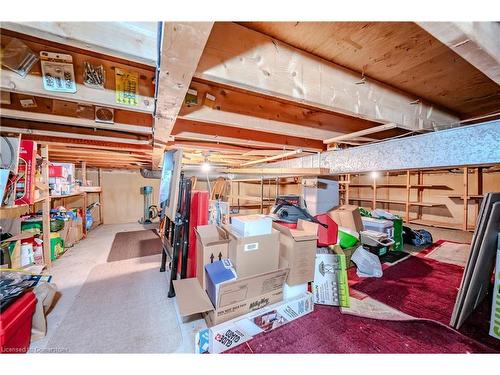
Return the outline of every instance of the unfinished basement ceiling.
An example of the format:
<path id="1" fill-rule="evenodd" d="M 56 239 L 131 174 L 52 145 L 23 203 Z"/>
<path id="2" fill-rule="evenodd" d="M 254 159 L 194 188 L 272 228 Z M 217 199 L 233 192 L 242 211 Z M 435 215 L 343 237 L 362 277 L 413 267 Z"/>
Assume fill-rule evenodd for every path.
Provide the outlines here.
<path id="1" fill-rule="evenodd" d="M 449 48 L 413 22 L 242 22 L 241 25 L 270 36 L 276 39 L 357 72 L 366 76 L 407 92 L 450 110 L 464 118 L 480 116 L 500 111 L 500 87 L 493 81 Z"/>

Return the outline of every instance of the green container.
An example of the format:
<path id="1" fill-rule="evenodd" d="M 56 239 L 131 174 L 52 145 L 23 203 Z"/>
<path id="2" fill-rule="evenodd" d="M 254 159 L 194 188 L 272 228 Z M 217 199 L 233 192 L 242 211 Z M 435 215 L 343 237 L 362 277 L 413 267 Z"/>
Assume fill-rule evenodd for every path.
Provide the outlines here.
<path id="1" fill-rule="evenodd" d="M 356 245 L 356 244 L 359 240 L 359 235 L 358 233 L 346 228 L 340 227 L 338 229 L 339 244 L 343 249 L 347 249 L 352 247 Z"/>
<path id="2" fill-rule="evenodd" d="M 393 246 L 393 251 L 403 251 L 404 246 L 403 241 L 403 220 L 399 217 L 395 219 L 392 219 L 393 223 L 393 239 L 395 242 Z"/>
<path id="3" fill-rule="evenodd" d="M 62 254 L 64 251 L 64 242 L 59 233 L 51 233 L 50 245 L 51 259 L 52 261 L 56 260 L 58 256 Z"/>

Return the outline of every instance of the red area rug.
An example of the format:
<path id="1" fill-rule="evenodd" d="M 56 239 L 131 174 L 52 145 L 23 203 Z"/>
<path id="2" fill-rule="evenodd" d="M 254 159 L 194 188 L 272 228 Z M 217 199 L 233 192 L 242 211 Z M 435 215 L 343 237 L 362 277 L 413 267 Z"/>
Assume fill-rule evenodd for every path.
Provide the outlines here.
<path id="1" fill-rule="evenodd" d="M 315 311 L 306 316 L 268 333 L 261 334 L 249 342 L 241 345 L 227 352 L 234 354 L 265 353 L 410 353 L 490 353 L 494 351 L 476 341 L 471 339 L 437 323 L 428 321 L 407 321 L 403 322 L 369 319 L 341 313 L 337 307 L 315 305 Z"/>
<path id="2" fill-rule="evenodd" d="M 488 335 L 488 324 L 491 305 L 491 299 L 486 299 L 483 303 L 458 332 L 448 326 L 463 272 L 463 267 L 434 260 L 426 257 L 434 248 L 443 242 L 439 242 L 418 254 L 393 265 L 383 264 L 384 274 L 382 278 L 372 278 L 364 279 L 356 277 L 356 268 L 349 269 L 349 283 L 351 287 L 351 297 L 362 298 L 366 295 L 414 317 L 427 320 L 403 321 L 388 321 L 365 318 L 341 313 L 339 308 L 317 305 L 314 312 L 287 325 L 265 334 L 259 335 L 251 341 L 233 349 L 227 353 L 496 353 L 500 352 L 500 342 Z"/>
<path id="3" fill-rule="evenodd" d="M 440 243 L 438 242 L 421 253 L 385 269 L 382 278 L 369 278 L 363 279 L 359 278 L 350 269 L 349 276 L 352 294 L 359 291 L 389 306 L 419 319 L 427 319 L 449 325 L 464 268 L 457 265 L 442 262 L 426 257 Z M 500 352 L 500 341 L 488 335 L 491 309 L 491 293 L 489 293 L 482 303 L 460 329 L 461 333 L 486 345 L 495 351 Z"/>

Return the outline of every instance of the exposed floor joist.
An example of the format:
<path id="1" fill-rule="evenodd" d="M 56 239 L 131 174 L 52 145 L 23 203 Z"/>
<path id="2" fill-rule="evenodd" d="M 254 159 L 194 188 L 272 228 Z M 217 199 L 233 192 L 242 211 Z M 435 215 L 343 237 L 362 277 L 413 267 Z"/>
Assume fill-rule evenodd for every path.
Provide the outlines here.
<path id="1" fill-rule="evenodd" d="M 154 22 L 2 22 L 2 27 L 6 29 L 59 43 L 68 45 L 83 49 L 90 49 L 96 52 L 156 67 L 157 53 L 158 23 Z"/>
<path id="2" fill-rule="evenodd" d="M 153 167 L 159 167 L 164 149 L 164 144 L 169 141 L 171 132 L 197 66 L 212 28 L 214 22 L 163 22 L 160 66 L 157 81 L 157 90 L 154 135 Z"/>
<path id="3" fill-rule="evenodd" d="M 14 110 L 6 108 L 1 108 L 1 117 L 20 120 L 43 122 L 48 123 L 96 129 L 101 129 L 134 133 L 151 135 L 152 131 L 152 127 L 148 127 L 118 123 L 107 124 L 88 119 L 65 116 L 56 115 L 33 112 Z"/>
<path id="4" fill-rule="evenodd" d="M 361 119 L 338 114 L 276 100 L 242 91 L 194 80 L 189 87 L 197 90 L 198 104 L 183 105 L 179 114 L 179 118 L 226 126 L 231 126 L 246 129 L 299 137 L 306 137 L 310 139 L 322 140 L 346 133 L 375 126 L 377 123 Z M 206 94 L 212 95 L 215 99 L 211 102 L 205 99 Z"/>
<path id="5" fill-rule="evenodd" d="M 411 130 L 433 129 L 437 125 L 454 123 L 459 120 L 457 116 L 424 102 L 418 98 L 370 79 L 366 79 L 360 84 L 361 76 L 357 73 L 321 59 L 313 55 L 289 46 L 262 34 L 233 23 L 216 23 L 200 60 L 195 76 L 202 79 L 272 96 L 378 122 L 395 123 L 400 127 Z"/>
<path id="6" fill-rule="evenodd" d="M 294 149 L 301 149 L 314 152 L 320 151 L 324 149 L 322 142 L 310 139 L 286 136 L 269 133 L 253 131 L 234 127 L 221 127 L 216 125 L 178 119 L 173 130 L 172 135 L 176 138 L 218 141 L 224 143 L 247 145 L 249 146 L 253 145 L 261 147 L 271 147 L 291 150 Z"/>
<path id="7" fill-rule="evenodd" d="M 379 126 L 343 135 L 331 138 L 323 141 L 323 143 L 327 144 L 336 143 L 340 143 L 350 140 L 354 141 L 360 137 L 396 128 L 398 125 L 391 123 L 388 124 L 380 125 Z"/>

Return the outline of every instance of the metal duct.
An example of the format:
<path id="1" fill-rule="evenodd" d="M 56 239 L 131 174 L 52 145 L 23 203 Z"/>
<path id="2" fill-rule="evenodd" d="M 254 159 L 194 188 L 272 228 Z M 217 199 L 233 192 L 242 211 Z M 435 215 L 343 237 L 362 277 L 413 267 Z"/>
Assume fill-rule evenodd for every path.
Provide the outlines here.
<path id="1" fill-rule="evenodd" d="M 160 179 L 161 177 L 161 170 L 155 170 L 145 169 L 141 169 L 140 171 L 141 175 L 143 178 L 154 179 Z"/>

